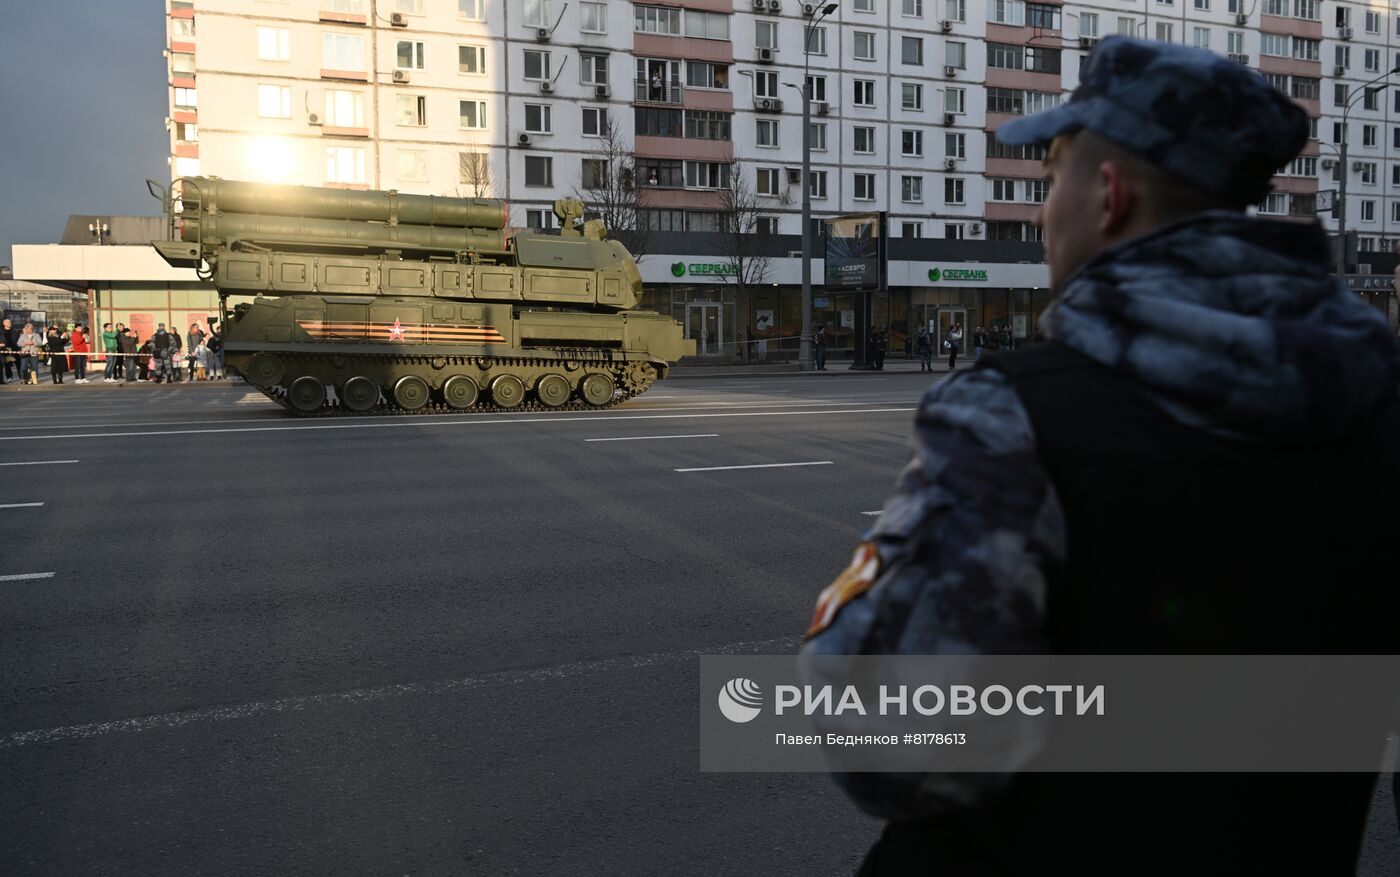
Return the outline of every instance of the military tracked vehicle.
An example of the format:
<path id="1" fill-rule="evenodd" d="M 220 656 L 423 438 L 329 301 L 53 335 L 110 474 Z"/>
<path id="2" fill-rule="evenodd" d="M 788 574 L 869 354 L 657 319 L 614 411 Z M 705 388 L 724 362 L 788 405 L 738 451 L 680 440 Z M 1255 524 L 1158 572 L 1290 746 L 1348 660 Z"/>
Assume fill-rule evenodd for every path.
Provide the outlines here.
<path id="1" fill-rule="evenodd" d="M 295 414 L 308 415 L 609 407 L 644 392 L 694 347 L 678 323 L 664 316 L 636 310 L 642 294 L 641 276 L 631 255 L 596 220 L 584 222 L 582 202 L 562 199 L 554 205 L 563 226 L 559 234 L 509 233 L 507 210 L 503 201 L 249 183 L 197 176 L 178 180 L 167 192 L 152 181 L 152 192 L 167 202 L 173 240 L 152 243 L 171 266 L 193 268 L 220 291 L 225 366 Z"/>

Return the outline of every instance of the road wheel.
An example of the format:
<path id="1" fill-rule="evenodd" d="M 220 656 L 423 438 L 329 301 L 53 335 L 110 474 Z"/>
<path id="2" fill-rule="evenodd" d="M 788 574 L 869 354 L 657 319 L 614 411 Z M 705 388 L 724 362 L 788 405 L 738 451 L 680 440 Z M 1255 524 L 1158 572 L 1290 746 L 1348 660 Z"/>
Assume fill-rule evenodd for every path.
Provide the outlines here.
<path id="1" fill-rule="evenodd" d="M 497 376 L 490 384 L 492 398 L 496 405 L 503 408 L 515 408 L 523 402 L 525 394 L 525 389 L 522 381 L 517 376 L 507 374 Z"/>
<path id="2" fill-rule="evenodd" d="M 451 407 L 458 410 L 469 409 L 476 404 L 479 394 L 479 389 L 475 381 L 468 377 L 461 375 L 450 377 L 444 384 L 442 390 L 445 402 Z"/>
<path id="3" fill-rule="evenodd" d="M 277 356 L 266 353 L 256 353 L 249 361 L 246 376 L 250 383 L 263 388 L 274 386 L 280 383 L 285 373 L 284 363 Z"/>
<path id="4" fill-rule="evenodd" d="M 365 376 L 355 376 L 347 380 L 341 389 L 339 395 L 342 404 L 351 411 L 362 412 L 369 410 L 379 402 L 380 394 L 378 386 Z"/>
<path id="5" fill-rule="evenodd" d="M 594 406 L 603 406 L 612 401 L 614 394 L 614 383 L 610 376 L 598 373 L 588 375 L 581 383 L 580 388 L 581 395 L 587 403 Z"/>
<path id="6" fill-rule="evenodd" d="M 572 388 L 567 380 L 558 374 L 549 374 L 539 379 L 536 385 L 536 395 L 541 403 L 551 408 L 560 406 L 568 402 L 572 392 Z"/>
<path id="7" fill-rule="evenodd" d="M 430 390 L 426 381 L 416 375 L 410 375 L 400 378 L 393 387 L 393 399 L 403 409 L 413 411 L 422 408 L 429 400 Z"/>
<path id="8" fill-rule="evenodd" d="M 298 410 L 307 413 L 313 412 L 321 407 L 326 399 L 326 388 L 319 378 L 304 375 L 293 381 L 288 390 L 288 399 L 291 405 Z"/>

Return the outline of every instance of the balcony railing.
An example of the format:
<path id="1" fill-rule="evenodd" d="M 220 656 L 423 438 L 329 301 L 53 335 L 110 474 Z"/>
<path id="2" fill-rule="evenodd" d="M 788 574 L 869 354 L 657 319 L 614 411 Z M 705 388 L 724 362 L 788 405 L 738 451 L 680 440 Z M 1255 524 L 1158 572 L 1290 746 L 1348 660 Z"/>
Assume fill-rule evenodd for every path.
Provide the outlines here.
<path id="1" fill-rule="evenodd" d="M 684 97 L 684 90 L 679 79 L 673 79 L 668 83 L 664 82 L 660 83 L 646 80 L 636 80 L 634 84 L 635 90 L 634 101 L 679 105 L 683 103 Z"/>

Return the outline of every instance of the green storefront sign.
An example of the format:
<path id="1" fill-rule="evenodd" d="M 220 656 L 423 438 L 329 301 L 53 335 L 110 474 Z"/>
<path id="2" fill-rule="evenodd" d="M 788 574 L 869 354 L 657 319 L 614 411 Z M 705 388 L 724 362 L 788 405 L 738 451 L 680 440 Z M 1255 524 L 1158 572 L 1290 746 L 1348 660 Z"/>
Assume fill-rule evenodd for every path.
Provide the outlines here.
<path id="1" fill-rule="evenodd" d="M 988 275 L 986 269 L 945 269 L 933 268 L 928 273 L 929 280 L 936 283 L 941 280 L 949 281 L 988 282 Z"/>
<path id="2" fill-rule="evenodd" d="M 678 261 L 671 265 L 671 273 L 676 277 L 685 277 L 687 273 L 691 276 L 732 276 L 737 274 L 737 270 L 733 265 L 726 263 L 687 263 Z"/>

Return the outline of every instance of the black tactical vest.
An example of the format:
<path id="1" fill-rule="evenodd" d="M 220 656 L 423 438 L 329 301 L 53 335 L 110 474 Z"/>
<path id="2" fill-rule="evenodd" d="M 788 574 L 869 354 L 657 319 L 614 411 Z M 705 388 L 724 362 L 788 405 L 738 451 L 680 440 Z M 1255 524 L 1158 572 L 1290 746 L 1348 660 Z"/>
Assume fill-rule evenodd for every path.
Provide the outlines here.
<path id="1" fill-rule="evenodd" d="M 1395 653 L 1400 649 L 1400 584 L 1396 575 L 1396 538 L 1400 533 L 1400 401 L 1396 398 L 1348 436 L 1323 444 L 1231 441 L 1180 425 L 1121 375 L 1056 342 L 983 360 L 1008 378 L 1030 416 L 1039 453 L 1066 515 L 1067 563 L 1049 572 L 1047 603 L 1050 651 L 1070 654 Z M 867 862 L 864 874 L 1268 874 L 1352 875 L 1375 778 L 1372 774 L 1024 774 L 1013 779 L 1005 794 L 983 808 L 930 823 L 893 823 Z M 1375 739 L 1379 766 L 1385 740 Z"/>

